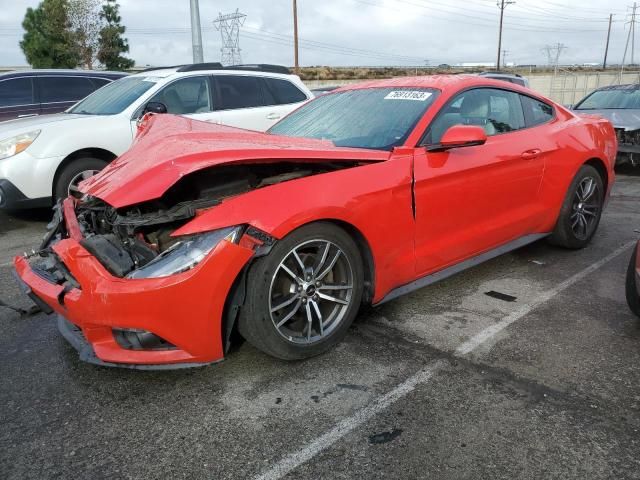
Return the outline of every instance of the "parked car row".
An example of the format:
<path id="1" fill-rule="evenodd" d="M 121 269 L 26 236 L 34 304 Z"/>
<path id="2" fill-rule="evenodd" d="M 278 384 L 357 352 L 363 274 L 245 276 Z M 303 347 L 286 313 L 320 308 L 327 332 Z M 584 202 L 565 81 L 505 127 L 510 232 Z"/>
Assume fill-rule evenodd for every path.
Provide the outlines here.
<path id="1" fill-rule="evenodd" d="M 309 102 L 311 95 L 296 77 L 264 67 L 230 70 L 198 65 L 145 72 L 111 83 L 65 112 L 37 125 L 32 118 L 9 122 L 14 141 L 0 167 L 0 178 L 8 171 L 25 190 L 42 175 L 45 179 L 34 194 L 61 197 L 40 250 L 13 262 L 23 288 L 46 312 L 57 314 L 60 332 L 80 351 L 81 358 L 97 364 L 133 368 L 172 368 L 201 365 L 222 360 L 237 334 L 266 353 L 282 359 L 301 359 L 322 353 L 341 341 L 362 305 L 378 305 L 543 237 L 564 248 L 583 248 L 593 239 L 615 176 L 616 136 L 609 120 L 580 116 L 518 84 L 481 76 L 430 76 L 366 82 L 329 91 Z M 51 164 L 66 167 L 81 164 L 61 179 Z M 71 174 L 84 177 L 107 165 L 99 174 L 76 183 Z M 117 149 L 97 142 L 118 137 Z M 88 138 L 94 147 L 73 143 Z M 89 164 L 87 158 L 98 158 L 103 163 Z M 237 129 L 222 123 L 255 129 Z"/>
<path id="2" fill-rule="evenodd" d="M 99 88 L 126 75 L 120 72 L 94 71 L 58 70 L 37 70 L 0 74 L 0 122 L 13 119 L 62 112 Z"/>

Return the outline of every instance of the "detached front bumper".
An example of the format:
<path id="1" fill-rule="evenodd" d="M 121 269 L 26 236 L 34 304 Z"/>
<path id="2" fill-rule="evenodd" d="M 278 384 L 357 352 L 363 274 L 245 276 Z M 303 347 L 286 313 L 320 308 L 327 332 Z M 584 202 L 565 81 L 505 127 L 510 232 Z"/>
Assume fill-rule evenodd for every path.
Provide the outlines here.
<path id="1" fill-rule="evenodd" d="M 14 266 L 18 276 L 32 295 L 60 317 L 59 325 L 63 334 L 80 353 L 81 359 L 101 365 L 150 368 L 166 365 L 170 368 L 201 365 L 222 360 L 224 356 L 222 321 L 226 300 L 234 282 L 253 254 L 253 250 L 223 240 L 201 263 L 189 271 L 163 278 L 141 279 L 125 279 L 112 276 L 80 243 L 80 233 L 69 199 L 65 204 L 64 214 L 69 236 L 53 245 L 51 254 L 63 273 L 56 279 L 39 269 L 37 264 L 22 257 L 15 257 Z M 125 344 L 117 336 L 122 331 L 143 331 L 164 339 L 164 347 L 147 349 Z"/>

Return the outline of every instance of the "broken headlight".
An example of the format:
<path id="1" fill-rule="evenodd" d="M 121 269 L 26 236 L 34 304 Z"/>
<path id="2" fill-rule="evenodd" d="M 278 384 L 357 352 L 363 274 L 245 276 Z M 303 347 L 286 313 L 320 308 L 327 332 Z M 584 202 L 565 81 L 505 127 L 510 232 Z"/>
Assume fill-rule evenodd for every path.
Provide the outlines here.
<path id="1" fill-rule="evenodd" d="M 236 226 L 190 236 L 184 238 L 170 247 L 144 266 L 128 274 L 127 278 L 134 279 L 166 277 L 192 269 L 206 257 L 221 241 L 226 240 L 235 243 L 239 240 L 243 227 Z"/>

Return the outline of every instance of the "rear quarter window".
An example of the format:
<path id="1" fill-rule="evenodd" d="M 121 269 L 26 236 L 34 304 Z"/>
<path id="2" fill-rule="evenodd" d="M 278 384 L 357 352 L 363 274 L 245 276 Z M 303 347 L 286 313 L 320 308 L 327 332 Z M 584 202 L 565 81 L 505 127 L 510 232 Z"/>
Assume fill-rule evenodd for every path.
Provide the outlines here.
<path id="1" fill-rule="evenodd" d="M 521 95 L 521 99 L 525 115 L 525 119 L 527 127 L 530 127 L 546 123 L 550 121 L 554 118 L 554 108 L 546 103 L 527 96 Z"/>

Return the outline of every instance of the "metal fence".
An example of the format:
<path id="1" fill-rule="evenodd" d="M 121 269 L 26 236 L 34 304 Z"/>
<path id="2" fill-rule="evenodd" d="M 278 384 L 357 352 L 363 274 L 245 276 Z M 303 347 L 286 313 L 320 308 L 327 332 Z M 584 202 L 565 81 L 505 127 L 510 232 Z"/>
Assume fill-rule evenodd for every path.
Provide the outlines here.
<path id="1" fill-rule="evenodd" d="M 564 105 L 574 104 L 595 89 L 605 86 L 632 83 L 640 83 L 640 71 L 608 72 L 573 72 L 560 69 L 558 72 L 550 75 L 535 75 L 530 78 L 531 88 Z"/>

